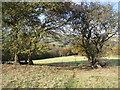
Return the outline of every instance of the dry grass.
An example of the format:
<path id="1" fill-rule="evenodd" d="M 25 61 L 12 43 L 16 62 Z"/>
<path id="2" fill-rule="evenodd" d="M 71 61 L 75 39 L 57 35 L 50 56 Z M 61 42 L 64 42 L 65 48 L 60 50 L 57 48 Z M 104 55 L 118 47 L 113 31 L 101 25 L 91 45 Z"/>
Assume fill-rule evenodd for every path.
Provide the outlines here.
<path id="1" fill-rule="evenodd" d="M 35 66 L 17 65 L 9 65 L 5 64 L 1 67 L 3 67 L 2 74 L 2 87 L 5 88 L 40 88 L 75 88 L 117 88 L 118 86 L 118 68 L 116 67 L 110 67 L 92 70 L 82 70 L 78 68 L 76 69 L 70 70 L 72 69 L 67 70 L 65 69 L 61 69 L 54 66 L 53 67 L 49 66 Z"/>
<path id="2" fill-rule="evenodd" d="M 32 65 L 34 66 L 26 65 L 15 65 L 3 64 L 2 67 L 2 87 L 5 88 L 45 88 L 118 88 L 118 57 L 107 57 L 110 64 L 115 66 L 110 66 L 106 68 L 101 68 L 92 70 L 88 65 L 89 65 L 86 58 L 85 57 L 75 56 L 70 56 L 66 57 L 63 57 L 53 58 L 41 60 L 34 60 L 34 63 L 39 65 Z"/>

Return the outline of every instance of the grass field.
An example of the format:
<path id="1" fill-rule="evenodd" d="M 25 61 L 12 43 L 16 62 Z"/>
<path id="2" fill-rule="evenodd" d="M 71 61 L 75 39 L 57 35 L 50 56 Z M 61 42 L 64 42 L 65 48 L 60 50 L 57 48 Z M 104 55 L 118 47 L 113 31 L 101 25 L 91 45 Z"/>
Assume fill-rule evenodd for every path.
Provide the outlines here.
<path id="1" fill-rule="evenodd" d="M 55 65 L 69 65 L 67 66 L 72 65 L 74 66 L 79 65 L 87 65 L 90 63 L 86 60 L 88 59 L 84 56 L 66 56 L 64 57 L 60 57 L 45 59 L 38 60 L 34 60 L 32 61 L 36 64 L 48 64 L 52 65 L 50 64 Z M 105 59 L 108 64 L 109 62 L 109 65 L 114 66 L 118 66 L 118 56 L 113 56 L 109 57 L 104 57 L 104 59 Z"/>
<path id="2" fill-rule="evenodd" d="M 34 60 L 32 61 L 36 64 L 43 64 L 56 63 L 62 63 L 62 61 L 65 65 L 65 62 L 73 62 L 77 61 L 75 62 L 80 61 L 87 61 L 87 58 L 83 56 L 84 57 L 78 56 L 64 56 L 66 57 L 61 57 L 51 58 L 39 60 Z"/>
<path id="3" fill-rule="evenodd" d="M 89 69 L 86 67 L 90 64 L 86 61 L 88 60 L 84 57 L 76 56 L 69 56 L 67 57 L 60 57 L 41 60 L 34 60 L 35 65 L 29 66 L 31 65 L 15 65 L 3 64 L 2 67 L 2 87 L 5 88 L 14 88 L 12 87 L 19 88 L 118 88 L 118 58 L 116 57 L 109 57 L 108 63 L 111 65 L 105 68 L 101 68 L 92 70 L 93 69 Z"/>

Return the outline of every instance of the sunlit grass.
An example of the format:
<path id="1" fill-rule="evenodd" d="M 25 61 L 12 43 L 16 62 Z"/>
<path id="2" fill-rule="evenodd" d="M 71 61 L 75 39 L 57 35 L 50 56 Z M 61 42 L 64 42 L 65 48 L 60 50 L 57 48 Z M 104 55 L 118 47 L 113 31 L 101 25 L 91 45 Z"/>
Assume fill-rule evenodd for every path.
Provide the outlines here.
<path id="1" fill-rule="evenodd" d="M 37 64 L 43 64 L 52 63 L 65 62 L 69 62 L 82 61 L 86 61 L 88 59 L 84 56 L 66 56 L 64 57 L 59 57 L 46 59 L 37 60 L 33 60 L 34 63 Z"/>
<path id="2" fill-rule="evenodd" d="M 33 59 L 34 64 L 63 64 L 66 65 L 64 64 L 70 65 L 68 64 L 72 65 L 70 64 L 76 64 L 77 63 L 79 65 L 87 64 L 88 65 L 89 64 L 88 59 L 84 56 L 66 56 L 64 57 L 59 57 L 46 59 L 34 60 Z M 103 57 L 104 60 L 110 65 L 118 65 L 118 58 L 119 60 L 118 56 L 110 56 L 106 57 Z"/>

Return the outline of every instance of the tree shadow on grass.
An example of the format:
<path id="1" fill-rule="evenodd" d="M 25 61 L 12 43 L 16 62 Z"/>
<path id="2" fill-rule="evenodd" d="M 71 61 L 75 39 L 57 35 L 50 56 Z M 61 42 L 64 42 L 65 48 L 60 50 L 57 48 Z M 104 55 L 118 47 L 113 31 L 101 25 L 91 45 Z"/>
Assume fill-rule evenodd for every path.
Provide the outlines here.
<path id="1" fill-rule="evenodd" d="M 47 66 L 56 67 L 58 69 L 73 70 L 74 69 L 87 70 L 91 70 L 92 69 L 88 61 L 82 60 L 81 61 L 77 61 L 67 62 L 56 62 L 58 63 L 54 62 L 56 63 L 42 64 L 35 64 L 33 65 L 43 66 Z M 106 65 L 110 67 L 113 66 L 120 66 L 120 60 L 116 59 L 108 59 L 110 60 L 105 60 L 99 61 L 103 64 L 106 63 Z M 25 65 L 24 61 L 22 64 L 21 62 L 21 65 Z M 11 64 L 13 63 L 8 63 Z M 27 64 L 26 63 L 26 65 L 27 65 Z"/>
<path id="2" fill-rule="evenodd" d="M 57 68 L 58 69 L 64 69 L 69 70 L 78 69 L 87 70 L 91 70 L 92 69 L 88 61 L 84 61 L 80 60 L 82 61 L 78 61 L 66 62 L 59 62 L 55 63 L 43 64 L 34 64 L 36 65 L 45 66 L 43 65 L 48 66 L 52 66 Z M 100 61 L 103 65 L 105 62 L 107 67 L 110 66 L 108 67 L 115 66 L 120 66 L 120 60 L 116 59 L 112 59 L 108 60 Z"/>
<path id="3" fill-rule="evenodd" d="M 106 62 L 108 65 L 109 66 L 120 66 L 120 60 L 118 59 L 109 59 L 111 60 L 106 60 Z"/>

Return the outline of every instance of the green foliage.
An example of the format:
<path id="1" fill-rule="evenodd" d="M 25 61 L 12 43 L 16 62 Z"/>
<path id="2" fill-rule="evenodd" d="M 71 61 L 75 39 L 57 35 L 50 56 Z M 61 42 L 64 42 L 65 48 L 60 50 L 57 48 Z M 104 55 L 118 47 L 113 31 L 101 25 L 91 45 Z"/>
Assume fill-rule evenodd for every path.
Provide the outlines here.
<path id="1" fill-rule="evenodd" d="M 12 43 L 8 44 L 11 49 L 9 50 L 12 50 L 15 58 L 14 58 L 16 62 L 19 61 L 17 58 L 18 55 L 21 54 L 27 54 L 28 56 L 29 61 L 32 62 L 31 58 L 33 53 L 34 52 L 38 49 L 39 51 L 40 49 L 42 53 L 43 52 L 41 48 L 36 45 L 40 40 L 41 37 L 45 37 L 48 35 L 46 34 L 51 34 L 55 37 L 57 38 L 60 35 L 52 30 L 59 27 L 63 25 L 64 23 L 61 24 L 62 20 L 61 22 L 60 19 L 55 17 L 56 14 L 56 17 L 58 13 L 61 14 L 66 13 L 65 8 L 67 6 L 63 6 L 66 4 L 68 7 L 68 4 L 60 2 L 61 3 L 55 2 L 54 3 L 48 2 L 33 2 L 35 3 L 29 2 L 3 2 L 2 11 L 3 15 L 2 19 L 3 23 L 3 32 L 5 32 L 4 38 L 3 41 L 6 40 L 6 37 L 10 37 L 11 38 L 10 41 Z M 41 14 L 45 16 L 46 17 L 43 23 L 39 18 Z M 57 21 L 59 21 L 59 23 L 54 23 Z M 2 43 L 6 43 L 8 42 L 4 42 Z M 5 50 L 7 49 L 2 48 Z M 62 18 L 64 18 L 63 16 Z M 5 48 L 7 48 L 6 46 Z M 61 7 L 62 6 L 64 7 Z"/>
<path id="2" fill-rule="evenodd" d="M 35 50 L 32 55 L 32 59 L 39 59 L 48 58 L 49 56 L 48 49 L 49 49 L 48 45 L 38 45 L 37 47 L 39 48 Z"/>
<path id="3" fill-rule="evenodd" d="M 35 10 L 37 4 L 24 2 L 25 3 L 17 2 L 4 2 L 3 5 L 2 9 L 3 13 L 2 22 L 3 20 L 3 32 L 5 32 L 4 35 L 5 38 L 3 40 L 3 44 L 9 42 L 4 42 L 5 39 L 6 41 L 6 37 L 12 38 L 8 40 L 12 43 L 7 44 L 10 45 L 7 47 L 12 48 L 9 50 L 12 50 L 14 55 L 15 55 L 15 62 L 17 62 L 17 58 L 16 55 L 18 56 L 19 53 L 24 53 L 21 51 L 25 51 L 24 48 L 26 48 L 23 46 L 29 46 L 30 43 L 31 42 L 33 42 L 34 37 L 32 40 L 30 40 L 30 37 L 33 38 L 31 37 L 32 35 L 30 34 L 34 33 L 30 30 L 34 25 L 35 28 L 35 26 L 39 21 L 40 20 L 36 18 L 40 13 Z M 30 46 L 30 49 L 35 49 L 34 45 L 32 44 L 34 46 Z M 30 42 L 29 43 L 28 39 L 29 40 L 31 41 Z M 26 51 L 28 53 L 28 51 L 31 51 L 29 50 Z M 26 42 L 27 40 L 28 42 Z M 5 48 L 7 48 L 6 46 Z M 22 12 L 24 13 L 21 13 Z M 29 31 L 31 32 L 28 32 Z"/>

